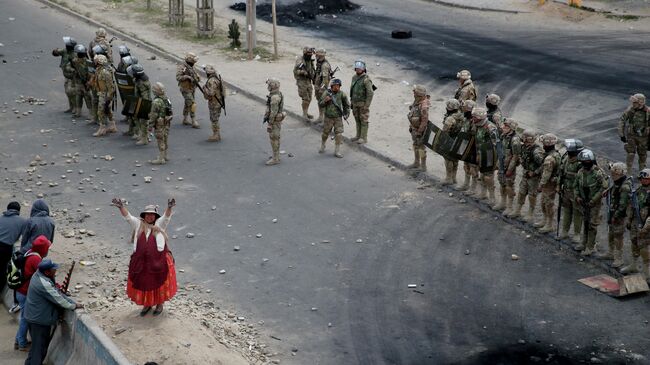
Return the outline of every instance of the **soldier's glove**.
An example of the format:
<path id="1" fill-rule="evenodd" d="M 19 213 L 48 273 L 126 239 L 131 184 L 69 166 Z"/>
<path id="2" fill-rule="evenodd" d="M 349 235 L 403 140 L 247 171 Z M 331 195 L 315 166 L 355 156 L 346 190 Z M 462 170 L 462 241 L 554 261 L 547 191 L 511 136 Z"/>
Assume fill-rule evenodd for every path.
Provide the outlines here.
<path id="1" fill-rule="evenodd" d="M 620 139 L 623 143 L 627 143 L 627 140 L 625 136 L 621 136 L 623 137 L 620 137 Z"/>

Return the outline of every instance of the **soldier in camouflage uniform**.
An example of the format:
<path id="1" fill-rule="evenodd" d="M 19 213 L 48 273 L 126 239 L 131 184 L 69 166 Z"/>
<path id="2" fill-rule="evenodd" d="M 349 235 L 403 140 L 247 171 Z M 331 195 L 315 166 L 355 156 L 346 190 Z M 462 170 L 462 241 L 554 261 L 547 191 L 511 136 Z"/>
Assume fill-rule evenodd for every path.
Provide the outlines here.
<path id="1" fill-rule="evenodd" d="M 152 101 L 151 85 L 148 77 L 144 71 L 143 65 L 135 64 L 127 67 L 127 72 L 134 80 L 134 96 L 145 100 Z M 145 145 L 149 143 L 147 128 L 148 121 L 135 116 L 133 117 L 135 124 L 135 134 L 139 137 L 135 145 Z"/>
<path id="2" fill-rule="evenodd" d="M 89 49 L 89 55 L 93 60 L 95 55 L 95 45 L 101 45 L 104 49 L 106 53 L 104 54 L 107 58 L 107 62 L 112 65 L 113 63 L 112 52 L 112 48 L 110 43 L 107 39 L 107 34 L 105 28 L 98 28 L 96 32 L 95 31 L 96 36 L 89 44 L 88 51 Z"/>
<path id="3" fill-rule="evenodd" d="M 574 249 L 580 251 L 584 249 L 581 243 L 582 216 L 579 214 L 580 208 L 575 201 L 574 190 L 575 179 L 578 171 L 581 165 L 577 158 L 578 154 L 585 148 L 581 140 L 575 139 L 566 139 L 564 143 L 566 147 L 566 152 L 562 157 L 560 165 L 559 184 L 559 189 L 561 209 L 561 230 L 559 238 L 564 239 L 569 236 L 569 229 L 573 223 L 573 235 L 572 240 L 575 242 Z"/>
<path id="4" fill-rule="evenodd" d="M 104 55 L 95 55 L 94 60 L 96 67 L 96 73 L 94 83 L 94 88 L 97 95 L 98 107 L 97 111 L 99 128 L 92 136 L 101 137 L 108 133 L 114 133 L 118 131 L 114 120 L 109 120 L 111 107 L 115 91 L 114 87 L 113 74 L 108 68 L 108 61 Z"/>
<path id="5" fill-rule="evenodd" d="M 450 136 L 455 137 L 461 130 L 463 126 L 464 120 L 463 114 L 460 110 L 460 102 L 455 99 L 449 99 L 446 103 L 446 112 L 443 118 L 443 131 L 448 133 Z M 458 160 L 451 160 L 443 157 L 446 174 L 443 185 L 457 184 L 456 175 L 457 177 L 458 164 Z"/>
<path id="6" fill-rule="evenodd" d="M 56 48 L 52 52 L 53 56 L 61 58 L 60 63 L 60 67 L 62 70 L 65 81 L 64 82 L 64 88 L 69 104 L 69 108 L 64 113 L 71 113 L 75 112 L 76 106 L 76 100 L 75 85 L 73 80 L 74 74 L 74 70 L 71 66 L 71 63 L 75 56 L 74 48 L 77 43 L 75 39 L 67 36 L 62 38 L 66 47 L 63 49 Z"/>
<path id="7" fill-rule="evenodd" d="M 485 103 L 487 110 L 487 115 L 488 121 L 495 125 L 495 126 L 500 127 L 504 119 L 503 115 L 499 107 L 501 99 L 497 94 L 487 94 Z"/>
<path id="8" fill-rule="evenodd" d="M 90 79 L 90 75 L 88 69 L 88 58 L 85 46 L 78 44 L 75 47 L 75 51 L 76 57 L 71 60 L 70 64 L 73 70 L 73 79 L 75 94 L 75 110 L 72 115 L 80 118 L 84 100 L 89 111 L 92 111 L 92 96 L 88 83 Z"/>
<path id="9" fill-rule="evenodd" d="M 581 169 L 577 172 L 574 188 L 574 195 L 577 203 L 580 208 L 578 213 L 582 216 L 583 226 L 588 227 L 583 232 L 582 246 L 585 248 L 580 255 L 589 256 L 595 252 L 597 230 L 601 220 L 601 214 L 602 198 L 608 187 L 608 183 L 606 174 L 596 163 L 596 159 L 594 154 L 591 150 L 583 149 L 578 155 L 578 160 L 581 165 Z"/>
<path id="10" fill-rule="evenodd" d="M 561 156 L 555 148 L 557 141 L 557 137 L 550 133 L 542 136 L 541 139 L 545 154 L 542 165 L 542 172 L 537 191 L 541 194 L 541 207 L 543 215 L 543 221 L 534 224 L 534 226 L 540 228 L 540 232 L 549 232 L 553 231 L 553 223 L 555 219 L 555 212 L 554 207 L 561 160 Z"/>
<path id="11" fill-rule="evenodd" d="M 624 264 L 622 256 L 625 230 L 628 222 L 627 217 L 629 216 L 628 212 L 630 208 L 630 196 L 632 192 L 631 179 L 626 176 L 626 167 L 624 163 L 618 162 L 611 165 L 610 169 L 612 184 L 607 191 L 607 198 L 609 202 L 607 216 L 608 222 L 608 240 L 609 250 L 607 253 L 599 254 L 598 257 L 602 259 L 615 259 L 611 266 L 615 268 L 621 267 Z"/>
<path id="12" fill-rule="evenodd" d="M 269 94 L 267 97 L 267 109 L 263 119 L 267 122 L 267 131 L 269 134 L 270 142 L 272 149 L 272 156 L 265 164 L 268 166 L 275 165 L 280 163 L 280 149 L 281 123 L 284 119 L 286 115 L 283 109 L 283 95 L 280 91 L 280 80 L 273 78 L 267 80 L 267 87 Z"/>
<path id="13" fill-rule="evenodd" d="M 369 108 L 371 104 L 374 92 L 374 87 L 372 82 L 367 74 L 366 66 L 365 62 L 359 60 L 354 63 L 355 74 L 352 78 L 350 91 L 350 95 L 352 106 L 352 110 L 356 124 L 356 136 L 350 140 L 359 144 L 365 144 L 367 141 L 367 136 L 369 124 Z"/>
<path id="14" fill-rule="evenodd" d="M 129 75 L 127 74 L 127 68 L 134 64 L 138 64 L 138 59 L 132 56 L 129 49 L 126 45 L 121 45 L 118 47 L 118 51 L 120 58 L 120 60 L 116 69 L 115 72 Z M 126 122 L 128 123 L 129 127 L 128 131 L 124 132 L 123 135 L 131 136 L 134 139 L 138 139 L 139 137 L 136 133 L 136 126 L 135 119 L 130 116 L 126 116 Z"/>
<path id="15" fill-rule="evenodd" d="M 325 152 L 325 145 L 331 131 L 334 130 L 335 138 L 335 150 L 334 155 L 339 158 L 343 157 L 340 151 L 340 147 L 343 142 L 343 134 L 344 130 L 343 123 L 343 118 L 347 119 L 350 111 L 350 103 L 348 97 L 344 92 L 340 90 L 342 83 L 338 78 L 332 81 L 331 89 L 324 92 L 320 99 L 319 106 L 324 110 L 324 122 L 322 136 L 322 141 L 319 153 Z"/>
<path id="16" fill-rule="evenodd" d="M 414 102 L 409 107 L 409 111 L 407 118 L 409 121 L 409 129 L 412 139 L 414 155 L 414 160 L 413 164 L 407 166 L 408 169 L 413 169 L 417 171 L 426 171 L 426 151 L 423 139 L 428 123 L 429 118 L 430 98 L 425 87 L 421 85 L 415 85 L 413 89 Z"/>
<path id="17" fill-rule="evenodd" d="M 638 271 L 638 258 L 642 257 L 642 271 L 647 281 L 650 277 L 649 269 L 650 261 L 649 248 L 650 244 L 650 169 L 646 168 L 641 171 L 638 177 L 641 185 L 636 192 L 638 203 L 638 208 L 639 216 L 637 219 L 633 213 L 630 218 L 633 222 L 630 222 L 630 231 L 632 255 L 632 263 L 621 269 L 621 273 L 626 274 L 634 273 Z M 639 222 L 641 226 L 639 229 Z"/>
<path id="18" fill-rule="evenodd" d="M 524 219 L 530 222 L 533 220 L 537 199 L 537 190 L 539 185 L 544 157 L 544 150 L 536 144 L 536 136 L 534 132 L 530 131 L 524 131 L 522 135 L 523 144 L 521 149 L 521 153 L 519 157 L 523 171 L 518 193 L 516 206 L 514 210 L 509 216 L 513 218 L 521 216 L 521 211 L 527 196 L 529 205 L 528 213 Z"/>
<path id="19" fill-rule="evenodd" d="M 224 108 L 225 98 L 225 89 L 221 77 L 217 72 L 213 65 L 207 65 L 203 68 L 208 78 L 203 88 L 204 92 L 204 96 L 208 101 L 208 105 L 212 129 L 213 134 L 208 139 L 209 142 L 218 142 L 221 140 L 219 120 L 222 108 Z"/>
<path id="20" fill-rule="evenodd" d="M 316 52 L 316 68 L 314 76 L 314 91 L 316 99 L 320 101 L 321 97 L 327 90 L 331 80 L 332 74 L 331 75 L 332 69 L 330 63 L 326 59 L 326 49 L 318 49 Z M 319 116 L 318 123 L 323 123 L 324 119 L 324 111 L 323 107 L 319 104 Z"/>
<path id="21" fill-rule="evenodd" d="M 462 102 L 468 100 L 476 101 L 477 97 L 477 91 L 471 79 L 471 73 L 467 70 L 462 70 L 457 73 L 457 77 L 459 81 L 459 86 L 455 93 L 454 98 Z"/>
<path id="22" fill-rule="evenodd" d="M 496 126 L 487 121 L 487 111 L 483 108 L 476 107 L 472 111 L 472 117 L 476 130 L 476 139 L 475 137 L 477 152 L 477 160 L 478 166 L 482 165 L 480 149 L 486 146 L 491 150 L 494 149 L 499 141 L 498 131 Z M 481 188 L 478 197 L 480 199 L 487 199 L 492 206 L 495 202 L 495 191 L 494 176 L 497 166 L 495 163 L 490 171 L 481 171 L 480 174 Z"/>
<path id="23" fill-rule="evenodd" d="M 518 123 L 512 119 L 508 118 L 501 125 L 501 138 L 504 154 L 504 172 L 499 178 L 501 199 L 499 204 L 494 207 L 495 210 L 500 210 L 507 209 L 504 212 L 506 215 L 512 211 L 515 197 L 515 182 L 517 174 L 517 168 L 520 164 L 519 160 L 521 152 L 522 144 L 521 140 L 516 131 Z"/>
<path id="24" fill-rule="evenodd" d="M 158 158 L 148 162 L 155 165 L 167 164 L 165 163 L 169 160 L 167 155 L 169 130 L 172 117 L 172 106 L 170 101 L 165 94 L 164 84 L 157 82 L 153 85 L 152 89 L 154 96 L 149 117 L 148 126 L 148 130 L 154 133 L 157 141 L 159 152 Z"/>
<path id="25" fill-rule="evenodd" d="M 195 96 L 196 89 L 200 82 L 200 78 L 194 66 L 198 60 L 198 57 L 192 52 L 185 54 L 184 63 L 177 65 L 176 79 L 178 82 L 179 88 L 184 100 L 183 117 L 182 125 L 190 125 L 197 129 L 201 127 L 195 118 L 196 107 Z"/>
<path id="26" fill-rule="evenodd" d="M 464 175 L 464 180 L 463 185 L 459 188 L 461 191 L 470 190 L 467 194 L 472 195 L 477 194 L 479 172 L 478 171 L 478 166 L 464 161 L 463 163 Z M 476 130 L 474 125 L 472 122 L 472 118 L 471 114 L 474 107 L 476 107 L 476 103 L 471 100 L 466 100 L 461 102 L 461 109 L 464 118 L 461 131 L 475 136 Z"/>
<path id="27" fill-rule="evenodd" d="M 293 74 L 296 81 L 299 96 L 302 101 L 302 107 L 303 117 L 308 121 L 312 120 L 313 116 L 308 113 L 308 110 L 312 99 L 314 78 L 315 76 L 315 68 L 313 60 L 314 47 L 305 46 L 303 49 L 303 58 L 297 58 L 293 70 Z"/>
<path id="28" fill-rule="evenodd" d="M 646 167 L 648 143 L 648 137 L 650 133 L 649 122 L 650 124 L 650 109 L 645 105 L 646 99 L 643 94 L 635 94 L 630 97 L 631 106 L 622 114 L 618 127 L 618 133 L 621 140 L 624 144 L 624 149 L 627 154 L 626 163 L 628 171 L 632 171 L 635 154 L 638 154 L 639 171 Z"/>

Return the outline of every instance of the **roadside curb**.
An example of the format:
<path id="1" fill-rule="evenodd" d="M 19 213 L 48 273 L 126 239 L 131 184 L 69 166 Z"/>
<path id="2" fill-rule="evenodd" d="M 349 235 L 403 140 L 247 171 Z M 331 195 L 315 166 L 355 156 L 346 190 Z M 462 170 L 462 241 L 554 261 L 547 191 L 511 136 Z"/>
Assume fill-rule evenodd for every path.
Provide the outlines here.
<path id="1" fill-rule="evenodd" d="M 472 10 L 488 12 L 492 12 L 512 14 L 529 13 L 531 12 L 527 11 L 511 10 L 503 9 L 489 8 L 481 7 L 466 5 L 459 4 L 447 1 L 437 0 L 425 0 L 425 1 L 445 6 L 462 9 L 468 10 Z"/>
<path id="2" fill-rule="evenodd" d="M 435 176 L 424 173 L 410 174 L 405 164 L 365 144 L 359 145 L 353 142 L 347 137 L 343 137 L 344 141 L 353 149 L 359 150 L 379 160 L 389 164 L 412 176 L 417 179 L 430 183 L 439 190 L 448 193 L 452 193 L 460 199 L 464 199 L 466 203 L 478 208 L 482 211 L 500 219 L 501 220 L 529 233 L 531 237 L 535 237 L 556 246 L 558 250 L 602 269 L 616 277 L 623 276 L 617 270 L 611 267 L 604 261 L 591 256 L 583 257 L 572 248 L 573 243 L 569 240 L 557 240 L 554 235 L 541 233 L 530 223 L 521 220 L 509 218 L 494 210 L 485 202 L 465 194 L 461 191 L 457 190 L 450 186 L 442 185 L 441 179 Z M 182 58 L 171 53 L 158 46 L 152 44 L 116 27 L 107 25 L 87 17 L 72 10 L 55 3 L 50 0 L 36 0 L 55 9 L 93 25 L 104 28 L 126 40 L 140 45 L 160 57 L 173 62 L 183 62 Z M 266 104 L 266 99 L 244 89 L 228 81 L 223 82 L 232 90 L 262 104 Z M 322 131 L 321 125 L 305 121 L 301 114 L 285 109 L 286 114 L 318 131 Z M 453 6 L 458 5 L 438 0 L 426 0 L 436 3 Z M 473 10 L 486 10 L 482 8 L 473 8 Z M 204 70 L 198 72 L 205 76 Z M 511 12 L 505 11 L 496 10 L 502 12 Z"/>
<path id="3" fill-rule="evenodd" d="M 650 17 L 650 15 L 644 15 L 629 13 L 619 13 L 608 10 L 600 9 L 587 6 L 582 6 L 578 7 L 569 5 L 567 2 L 560 0 L 553 0 L 553 2 L 580 10 L 586 11 L 607 16 L 608 15 L 615 17 L 627 17 L 646 18 Z M 436 0 L 431 0 L 434 1 Z"/>

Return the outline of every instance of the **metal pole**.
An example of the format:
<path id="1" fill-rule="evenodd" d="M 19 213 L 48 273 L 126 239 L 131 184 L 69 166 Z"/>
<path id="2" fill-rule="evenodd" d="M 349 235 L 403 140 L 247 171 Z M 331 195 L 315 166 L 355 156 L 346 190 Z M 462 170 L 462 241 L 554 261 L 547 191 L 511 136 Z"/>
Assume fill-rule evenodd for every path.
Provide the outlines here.
<path id="1" fill-rule="evenodd" d="M 252 21 L 254 4 L 254 0 L 247 0 L 246 9 L 247 42 L 248 52 L 248 60 L 253 60 L 253 40 L 252 32 L 253 28 Z"/>
<path id="2" fill-rule="evenodd" d="M 278 59 L 277 35 L 277 26 L 276 5 L 276 0 L 272 0 L 272 11 L 273 29 L 273 33 L 274 53 L 274 59 Z"/>

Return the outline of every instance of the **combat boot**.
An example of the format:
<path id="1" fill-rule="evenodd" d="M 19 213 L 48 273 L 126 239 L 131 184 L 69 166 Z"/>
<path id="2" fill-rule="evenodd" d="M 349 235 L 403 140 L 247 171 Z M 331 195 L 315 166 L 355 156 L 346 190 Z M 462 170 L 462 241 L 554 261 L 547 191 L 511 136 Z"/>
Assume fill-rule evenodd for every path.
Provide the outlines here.
<path id="1" fill-rule="evenodd" d="M 359 140 L 361 137 L 361 123 L 358 121 L 356 121 L 356 133 L 355 137 L 351 138 L 350 140 L 351 142 L 355 142 Z"/>
<path id="2" fill-rule="evenodd" d="M 319 117 L 317 121 L 317 123 L 321 123 L 321 125 L 324 121 L 324 111 L 321 109 L 319 112 Z"/>
<path id="3" fill-rule="evenodd" d="M 639 272 L 638 268 L 638 264 L 639 258 L 633 256 L 630 264 L 625 266 L 621 268 L 620 272 L 625 275 L 626 274 L 630 274 Z"/>
<path id="4" fill-rule="evenodd" d="M 469 187 L 470 179 L 470 175 L 466 173 L 464 175 L 464 181 L 462 185 L 457 189 L 461 191 L 466 191 Z"/>
<path id="5" fill-rule="evenodd" d="M 522 208 L 523 208 L 523 203 L 517 203 L 515 208 L 514 209 L 511 213 L 507 215 L 510 218 L 516 218 L 520 217 Z"/>
<path id="6" fill-rule="evenodd" d="M 537 198 L 533 196 L 529 196 L 528 198 L 529 202 L 528 212 L 524 220 L 530 223 L 534 220 L 534 215 L 536 204 L 536 202 Z"/>
<path id="7" fill-rule="evenodd" d="M 487 198 L 487 190 L 483 184 L 480 184 L 479 189 L 480 192 L 477 194 L 477 198 L 481 200 L 483 200 Z"/>
<path id="8" fill-rule="evenodd" d="M 308 110 L 310 102 L 303 101 L 302 103 L 303 119 L 304 117 L 307 121 L 311 121 L 313 118 L 313 116 L 308 113 Z"/>
<path id="9" fill-rule="evenodd" d="M 593 254 L 595 252 L 597 252 L 596 244 L 595 242 L 596 236 L 596 232 L 591 230 L 589 230 L 588 235 L 587 233 L 585 248 L 580 255 L 585 256 L 589 256 Z"/>
<path id="10" fill-rule="evenodd" d="M 421 150 L 419 154 L 420 154 L 420 171 L 425 172 L 427 171 L 426 158 L 427 160 L 426 151 L 422 150 Z"/>
<path id="11" fill-rule="evenodd" d="M 183 118 L 182 125 L 190 125 L 192 124 L 189 119 L 188 116 L 189 115 L 184 115 Z"/>
<path id="12" fill-rule="evenodd" d="M 497 211 L 499 211 L 503 210 L 506 206 L 507 203 L 506 202 L 507 198 L 506 193 L 504 189 L 501 189 L 500 194 L 501 192 L 500 196 L 499 203 L 496 204 L 491 208 Z"/>
<path id="13" fill-rule="evenodd" d="M 191 123 L 192 128 L 199 129 L 200 129 L 200 124 L 196 121 L 197 120 L 193 117 L 192 116 Z"/>
<path id="14" fill-rule="evenodd" d="M 368 124 L 364 125 L 362 123 L 361 127 L 361 131 L 359 141 L 358 139 L 357 144 L 363 144 L 367 143 L 368 139 L 367 136 L 368 128 Z"/>
<path id="15" fill-rule="evenodd" d="M 213 131 L 213 133 L 207 140 L 207 141 L 212 142 L 219 142 L 221 139 L 220 133 L 217 129 L 216 131 Z"/>
<path id="16" fill-rule="evenodd" d="M 318 151 L 318 152 L 322 154 L 323 153 L 325 152 L 326 144 L 326 142 L 327 138 L 324 138 L 321 143 L 321 145 Z"/>
<path id="17" fill-rule="evenodd" d="M 343 155 L 340 151 L 340 143 L 336 143 L 335 146 L 334 156 L 338 158 L 342 158 L 343 156 Z"/>
<path id="18" fill-rule="evenodd" d="M 106 128 L 104 126 L 100 126 L 96 132 L 94 133 L 93 134 L 94 137 L 100 137 L 106 135 Z"/>
<path id="19" fill-rule="evenodd" d="M 140 139 L 134 144 L 139 145 L 147 145 L 149 143 L 147 138 L 146 136 L 144 137 L 140 137 Z"/>
<path id="20" fill-rule="evenodd" d="M 642 259 L 641 262 L 641 271 L 646 280 L 650 279 L 650 257 L 647 246 L 641 250 L 640 254 Z"/>
<path id="21" fill-rule="evenodd" d="M 614 268 L 618 268 L 622 266 L 623 266 L 624 262 L 622 256 L 622 251 L 617 249 L 616 249 L 613 254 L 614 260 L 611 265 Z"/>
<path id="22" fill-rule="evenodd" d="M 109 122 L 109 126 L 106 130 L 107 133 L 114 133 L 118 132 L 117 125 L 116 127 L 116 123 L 114 120 L 110 120 Z"/>
<path id="23" fill-rule="evenodd" d="M 162 152 L 160 152 L 158 158 L 154 160 L 149 161 L 150 164 L 155 165 L 162 165 L 166 163 L 166 159 L 164 157 L 164 153 Z"/>
<path id="24" fill-rule="evenodd" d="M 453 184 L 453 180 L 448 169 L 445 172 L 445 178 L 442 183 L 443 186 L 449 185 Z"/>
<path id="25" fill-rule="evenodd" d="M 419 153 L 417 149 L 415 149 L 413 150 L 414 154 L 414 162 L 406 167 L 408 169 L 417 169 L 421 166 L 420 165 Z"/>
<path id="26" fill-rule="evenodd" d="M 552 232 L 553 230 L 553 221 L 552 216 L 549 216 L 545 217 L 545 225 L 539 229 L 540 232 L 545 233 Z"/>
<path id="27" fill-rule="evenodd" d="M 479 185 L 478 183 L 478 179 L 476 176 L 472 176 L 471 179 L 470 188 L 468 194 L 468 195 L 472 196 L 476 196 L 479 192 L 478 189 Z"/>
<path id="28" fill-rule="evenodd" d="M 277 143 L 277 144 L 273 142 L 272 144 L 273 154 L 271 158 L 265 163 L 266 166 L 270 166 L 275 165 L 280 163 L 279 152 L 279 143 Z"/>
<path id="29" fill-rule="evenodd" d="M 577 251 L 581 251 L 585 249 L 584 243 L 580 242 L 573 245 L 572 248 Z"/>
<path id="30" fill-rule="evenodd" d="M 614 247 L 614 243 L 610 240 L 608 249 L 609 248 L 607 252 L 605 253 L 600 252 L 596 254 L 596 257 L 600 259 L 606 260 L 610 260 L 614 258 L 614 253 L 615 249 Z"/>
<path id="31" fill-rule="evenodd" d="M 270 166 L 275 165 L 280 163 L 280 162 L 279 158 L 276 158 L 275 155 L 268 160 L 265 163 L 266 166 Z"/>

